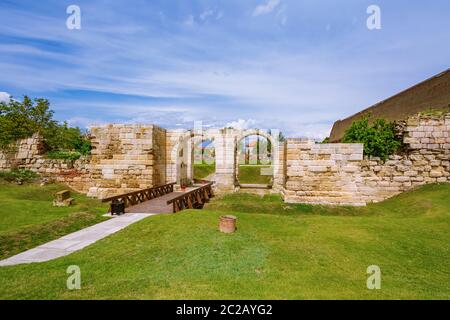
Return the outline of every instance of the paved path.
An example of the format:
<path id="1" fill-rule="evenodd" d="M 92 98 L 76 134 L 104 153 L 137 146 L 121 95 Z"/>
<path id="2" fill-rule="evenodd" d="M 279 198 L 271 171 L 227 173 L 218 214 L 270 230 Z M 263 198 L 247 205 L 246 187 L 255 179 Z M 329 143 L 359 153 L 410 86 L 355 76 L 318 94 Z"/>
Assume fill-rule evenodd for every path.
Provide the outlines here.
<path id="1" fill-rule="evenodd" d="M 131 213 L 118 217 L 112 218 L 109 220 L 92 226 L 70 234 L 58 239 L 16 255 L 1 261 L 0 262 L 0 266 L 7 266 L 28 263 L 49 261 L 60 257 L 68 255 L 83 248 L 124 228 L 153 214 Z"/>

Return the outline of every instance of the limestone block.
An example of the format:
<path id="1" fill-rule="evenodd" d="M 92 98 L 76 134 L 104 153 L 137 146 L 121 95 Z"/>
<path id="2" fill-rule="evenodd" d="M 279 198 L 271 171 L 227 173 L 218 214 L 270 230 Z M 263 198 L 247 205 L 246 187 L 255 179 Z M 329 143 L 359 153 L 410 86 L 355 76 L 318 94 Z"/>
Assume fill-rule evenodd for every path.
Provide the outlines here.
<path id="1" fill-rule="evenodd" d="M 347 165 L 342 168 L 344 172 L 350 172 L 348 173 L 356 172 L 360 170 L 360 167 L 351 165 Z"/>
<path id="2" fill-rule="evenodd" d="M 430 177 L 434 178 L 438 178 L 443 176 L 443 175 L 442 171 L 439 171 L 433 170 L 431 171 L 430 172 Z"/>
<path id="3" fill-rule="evenodd" d="M 397 176 L 393 178 L 393 181 L 398 182 L 405 182 L 410 181 L 410 177 L 404 176 Z"/>
<path id="4" fill-rule="evenodd" d="M 431 160 L 429 164 L 433 167 L 439 166 L 441 165 L 441 161 L 439 160 Z"/>
<path id="5" fill-rule="evenodd" d="M 307 171 L 308 170 L 311 172 L 319 172 L 317 173 L 323 172 L 327 172 L 328 170 L 326 166 L 308 166 L 308 167 Z"/>
<path id="6" fill-rule="evenodd" d="M 348 160 L 353 161 L 359 161 L 363 160 L 363 156 L 362 152 L 361 154 L 356 153 L 352 153 L 348 158 Z"/>

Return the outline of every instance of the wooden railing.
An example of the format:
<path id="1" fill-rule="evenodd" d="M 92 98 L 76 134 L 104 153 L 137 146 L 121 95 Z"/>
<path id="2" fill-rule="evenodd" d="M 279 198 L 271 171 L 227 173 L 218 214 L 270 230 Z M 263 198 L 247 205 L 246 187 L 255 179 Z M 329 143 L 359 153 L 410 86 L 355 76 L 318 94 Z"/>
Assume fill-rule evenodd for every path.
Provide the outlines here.
<path id="1" fill-rule="evenodd" d="M 201 187 L 199 187 L 191 191 L 185 193 L 177 197 L 167 201 L 167 205 L 173 204 L 173 213 L 175 213 L 185 209 L 189 209 L 200 208 L 214 196 L 212 188 L 213 182 L 211 182 Z"/>
<path id="2" fill-rule="evenodd" d="M 111 202 L 115 200 L 124 201 L 126 207 L 132 206 L 164 195 L 173 192 L 175 183 L 168 184 L 150 188 L 128 193 L 115 196 L 103 199 L 102 198 L 102 202 Z"/>

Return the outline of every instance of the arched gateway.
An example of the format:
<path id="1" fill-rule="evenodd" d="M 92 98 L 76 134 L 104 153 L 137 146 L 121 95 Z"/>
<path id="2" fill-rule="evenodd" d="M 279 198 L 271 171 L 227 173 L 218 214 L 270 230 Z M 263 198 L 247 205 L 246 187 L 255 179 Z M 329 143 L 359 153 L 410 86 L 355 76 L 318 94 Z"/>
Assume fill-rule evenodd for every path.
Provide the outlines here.
<path id="1" fill-rule="evenodd" d="M 215 188 L 219 191 L 234 191 L 239 185 L 237 179 L 237 171 L 238 165 L 237 150 L 239 141 L 246 137 L 255 135 L 263 137 L 270 141 L 271 149 L 271 155 L 274 180 L 273 185 L 274 190 L 279 190 L 284 182 L 282 162 L 280 156 L 283 152 L 283 146 L 278 139 L 279 135 L 278 131 L 273 130 L 274 134 L 260 129 L 242 130 L 230 128 L 225 129 L 191 130 L 167 130 L 167 136 L 169 140 L 167 143 L 168 148 L 167 175 L 167 181 L 175 181 L 179 184 L 194 180 L 193 179 L 195 147 L 199 145 L 199 141 L 203 141 L 208 140 L 212 141 L 215 152 L 215 172 L 214 176 Z"/>

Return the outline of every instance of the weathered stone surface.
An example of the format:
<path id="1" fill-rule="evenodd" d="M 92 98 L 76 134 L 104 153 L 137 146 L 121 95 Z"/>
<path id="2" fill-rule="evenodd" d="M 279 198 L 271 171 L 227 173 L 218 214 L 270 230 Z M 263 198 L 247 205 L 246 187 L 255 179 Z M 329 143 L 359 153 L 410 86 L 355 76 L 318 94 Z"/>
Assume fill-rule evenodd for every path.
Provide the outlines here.
<path id="1" fill-rule="evenodd" d="M 360 205 L 370 202 L 377 202 L 421 184 L 437 182 L 450 182 L 450 115 L 438 116 L 420 116 L 409 119 L 404 130 L 405 154 L 392 156 L 385 162 L 378 158 L 363 158 L 363 144 L 320 144 L 304 139 L 291 139 L 273 146 L 273 192 L 281 192 L 286 202 L 296 202 L 341 205 Z M 192 146 L 197 136 L 192 131 L 180 130 L 167 130 L 151 125 L 107 125 L 91 129 L 93 149 L 92 155 L 75 161 L 46 159 L 42 155 L 42 140 L 37 136 L 18 142 L 16 152 L 8 154 L 0 153 L 0 170 L 10 169 L 12 165 L 33 170 L 44 176 L 69 185 L 78 191 L 87 192 L 89 196 L 103 197 L 185 179 L 193 178 Z M 214 141 L 216 156 L 216 188 L 222 192 L 235 190 L 236 174 L 236 143 L 247 135 L 261 133 L 256 130 L 211 129 L 205 131 L 203 138 Z"/>

